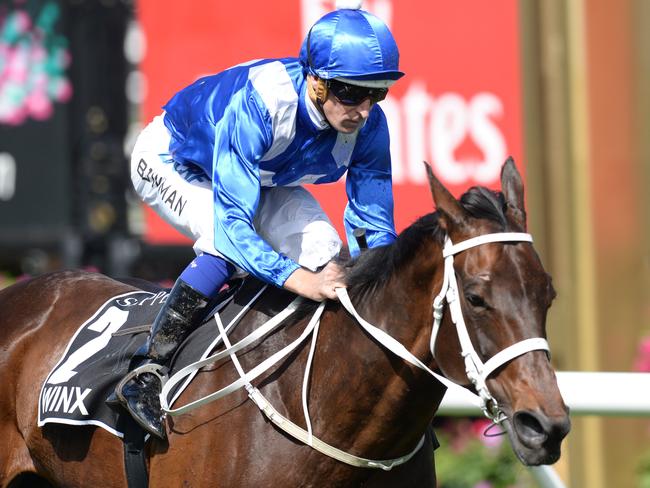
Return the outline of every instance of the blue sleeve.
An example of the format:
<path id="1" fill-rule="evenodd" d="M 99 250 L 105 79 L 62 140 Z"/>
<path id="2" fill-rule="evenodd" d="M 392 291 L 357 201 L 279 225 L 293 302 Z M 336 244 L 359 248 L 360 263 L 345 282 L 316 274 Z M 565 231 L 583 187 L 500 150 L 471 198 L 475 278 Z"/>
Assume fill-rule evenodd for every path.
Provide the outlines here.
<path id="1" fill-rule="evenodd" d="M 365 228 L 369 248 L 391 244 L 397 237 L 394 226 L 392 181 L 389 134 L 385 117 L 379 106 L 374 107 L 375 117 L 368 120 L 367 127 L 363 127 L 358 144 L 348 171 L 346 186 L 348 201 L 344 214 L 344 223 L 351 255 L 356 256 L 359 251 L 357 243 L 352 233 L 357 228 Z"/>
<path id="2" fill-rule="evenodd" d="M 287 257 L 278 253 L 255 232 L 253 222 L 260 196 L 259 162 L 272 143 L 272 126 L 268 112 L 250 84 L 235 94 L 222 118 L 215 126 L 215 142 L 213 160 L 213 182 L 215 233 L 215 248 L 227 258 L 256 277 L 280 287 L 299 265 Z"/>

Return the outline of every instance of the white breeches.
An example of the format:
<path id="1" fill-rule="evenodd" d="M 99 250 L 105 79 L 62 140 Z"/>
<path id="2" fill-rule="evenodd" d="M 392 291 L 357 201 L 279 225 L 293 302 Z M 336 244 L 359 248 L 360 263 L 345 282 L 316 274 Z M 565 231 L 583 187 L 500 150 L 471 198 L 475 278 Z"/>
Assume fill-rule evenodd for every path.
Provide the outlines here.
<path id="1" fill-rule="evenodd" d="M 170 134 L 161 116 L 156 117 L 138 136 L 131 158 L 131 177 L 136 191 L 146 204 L 150 205 L 163 219 L 179 231 L 195 241 L 194 250 L 198 253 L 203 252 L 224 257 L 214 248 L 214 222 L 213 197 L 211 180 L 203 173 L 193 168 L 174 162 L 169 152 Z M 275 249 L 308 269 L 315 270 L 326 263 L 340 252 L 342 241 L 327 216 L 313 196 L 301 186 L 262 188 L 258 207 L 253 224 L 259 236 Z"/>

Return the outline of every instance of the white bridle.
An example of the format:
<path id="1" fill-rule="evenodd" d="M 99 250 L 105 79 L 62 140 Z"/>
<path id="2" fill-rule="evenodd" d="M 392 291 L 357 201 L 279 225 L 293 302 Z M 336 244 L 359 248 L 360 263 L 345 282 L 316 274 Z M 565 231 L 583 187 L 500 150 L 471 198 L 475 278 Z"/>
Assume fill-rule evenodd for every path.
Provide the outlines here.
<path id="1" fill-rule="evenodd" d="M 455 325 L 461 348 L 461 354 L 464 359 L 467 377 L 475 388 L 481 400 L 481 407 L 485 415 L 495 423 L 499 423 L 506 418 L 500 409 L 496 400 L 489 391 L 486 381 L 490 374 L 498 368 L 515 358 L 530 351 L 539 350 L 549 351 L 549 346 L 546 339 L 539 337 L 522 340 L 502 350 L 484 363 L 478 355 L 472 344 L 463 316 L 454 266 L 454 255 L 482 244 L 500 242 L 533 242 L 532 236 L 527 233 L 506 232 L 481 235 L 455 244 L 446 236 L 443 249 L 444 267 L 444 275 L 441 290 L 435 298 L 433 305 L 433 314 L 434 320 L 430 342 L 430 350 L 435 359 L 435 344 L 443 313 L 445 299 L 449 306 L 452 321 Z"/>
<path id="2" fill-rule="evenodd" d="M 424 435 L 413 450 L 405 455 L 394 459 L 376 460 L 367 459 L 347 453 L 318 439 L 312 432 L 307 399 L 310 368 L 316 344 L 320 317 L 324 309 L 325 302 L 321 303 L 301 335 L 295 340 L 248 372 L 244 371 L 237 358 L 236 353 L 271 332 L 296 310 L 302 300 L 299 296 L 282 312 L 233 346 L 228 339 L 227 332 L 248 309 L 263 290 L 262 289 L 227 327 L 223 326 L 219 314 L 214 316 L 226 349 L 187 366 L 179 371 L 164 383 L 160 397 L 163 413 L 174 416 L 188 412 L 204 404 L 225 396 L 243 387 L 247 390 L 249 397 L 274 424 L 295 438 L 328 456 L 353 466 L 389 470 L 408 461 L 417 453 L 424 443 Z M 430 347 L 433 356 L 445 298 L 449 305 L 453 322 L 456 326 L 468 377 L 478 392 L 480 405 L 486 416 L 497 424 L 506 418 L 487 388 L 486 378 L 498 367 L 527 352 L 535 350 L 549 350 L 547 341 L 542 338 L 527 339 L 507 347 L 483 364 L 472 344 L 462 314 L 453 262 L 454 255 L 472 247 L 491 242 L 532 242 L 532 236 L 524 233 L 494 233 L 473 238 L 454 245 L 446 238 L 443 254 L 445 268 L 442 287 L 433 304 L 433 321 Z M 303 385 L 303 408 L 307 431 L 280 414 L 251 382 L 293 351 L 311 334 L 312 342 L 305 370 Z M 218 391 L 174 409 L 170 405 L 179 396 L 179 391 L 170 402 L 169 397 L 174 387 L 184 380 L 188 383 L 200 368 L 227 356 L 231 358 L 240 375 L 239 379 Z M 454 386 L 450 380 L 434 372 L 404 346 L 387 333 L 363 319 L 352 304 L 345 288 L 337 288 L 336 292 L 342 305 L 374 339 L 402 359 L 427 372 L 447 387 Z M 476 395 L 467 392 L 474 400 Z"/>

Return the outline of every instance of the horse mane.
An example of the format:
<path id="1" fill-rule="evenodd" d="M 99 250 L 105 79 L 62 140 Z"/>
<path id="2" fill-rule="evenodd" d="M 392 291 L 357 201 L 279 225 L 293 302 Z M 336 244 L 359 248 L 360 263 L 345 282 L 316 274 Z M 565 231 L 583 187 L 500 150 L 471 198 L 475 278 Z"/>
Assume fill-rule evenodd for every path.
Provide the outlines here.
<path id="1" fill-rule="evenodd" d="M 346 281 L 350 296 L 354 298 L 369 294 L 386 283 L 390 277 L 406 263 L 418 255 L 419 250 L 427 240 L 432 239 L 442 244 L 444 239 L 444 232 L 438 224 L 439 212 L 433 212 L 421 217 L 399 234 L 396 240 L 388 245 L 369 249 L 361 253 L 357 259 L 349 261 L 346 265 Z M 490 220 L 499 224 L 504 231 L 507 227 L 506 210 L 506 201 L 502 192 L 494 191 L 484 187 L 475 186 L 466 191 L 460 198 L 460 204 L 473 218 Z"/>

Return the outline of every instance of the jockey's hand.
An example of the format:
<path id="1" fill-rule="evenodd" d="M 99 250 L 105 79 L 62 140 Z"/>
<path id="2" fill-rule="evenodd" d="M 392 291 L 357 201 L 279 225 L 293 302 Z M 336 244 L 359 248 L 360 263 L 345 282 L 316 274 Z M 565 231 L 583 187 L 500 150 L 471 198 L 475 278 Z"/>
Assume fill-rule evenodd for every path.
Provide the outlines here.
<path id="1" fill-rule="evenodd" d="M 338 300 L 335 288 L 345 287 L 343 268 L 338 264 L 330 261 L 323 269 L 318 272 L 312 272 L 304 268 L 299 268 L 291 274 L 284 284 L 284 288 L 290 291 L 315 301 L 322 301 L 329 299 Z"/>

